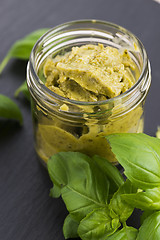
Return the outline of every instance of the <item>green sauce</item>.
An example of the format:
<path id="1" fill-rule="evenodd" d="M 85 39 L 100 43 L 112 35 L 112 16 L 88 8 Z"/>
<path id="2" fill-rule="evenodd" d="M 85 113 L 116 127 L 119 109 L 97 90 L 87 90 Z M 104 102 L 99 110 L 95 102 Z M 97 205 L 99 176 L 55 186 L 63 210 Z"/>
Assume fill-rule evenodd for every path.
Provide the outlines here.
<path id="1" fill-rule="evenodd" d="M 51 91 L 66 98 L 79 101 L 91 102 L 95 102 L 115 97 L 126 91 L 133 86 L 139 76 L 138 68 L 131 58 L 127 50 L 125 50 L 121 53 L 115 48 L 109 47 L 105 47 L 101 44 L 97 45 L 90 45 L 92 44 L 79 47 L 73 47 L 71 52 L 68 52 L 63 55 L 57 55 L 55 58 L 49 57 L 42 66 L 39 71 L 39 77 Z M 131 111 L 115 120 L 112 119 L 112 112 L 109 113 L 106 119 L 102 124 L 100 121 L 92 122 L 84 117 L 85 123 L 78 126 L 71 125 L 56 116 L 45 116 L 39 107 L 35 110 L 39 113 L 39 122 L 36 133 L 36 149 L 41 158 L 45 161 L 52 155 L 61 151 L 79 151 L 87 154 L 91 156 L 97 154 L 108 159 L 109 161 L 114 162 L 116 161 L 110 150 L 107 142 L 103 136 L 113 133 L 126 132 L 142 132 L 143 130 L 142 106 L 139 106 Z M 65 104 L 60 107 L 59 111 L 70 111 L 70 107 Z M 95 112 L 92 106 L 88 106 L 87 111 L 90 112 Z M 100 108 L 105 111 L 105 107 Z M 83 107 L 81 107 L 81 111 L 83 112 Z"/>

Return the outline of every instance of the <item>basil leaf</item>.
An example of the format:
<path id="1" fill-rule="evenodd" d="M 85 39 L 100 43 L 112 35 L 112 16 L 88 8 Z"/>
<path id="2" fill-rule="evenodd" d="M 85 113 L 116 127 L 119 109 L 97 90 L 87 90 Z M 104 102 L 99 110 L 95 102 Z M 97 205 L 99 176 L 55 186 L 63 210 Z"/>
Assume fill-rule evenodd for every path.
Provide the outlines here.
<path id="1" fill-rule="evenodd" d="M 121 225 L 118 218 L 112 219 L 109 214 L 109 212 L 107 209 L 101 208 L 103 209 L 97 209 L 88 214 L 80 223 L 79 227 L 78 228 L 78 233 L 82 240 L 98 240 L 96 239 L 103 240 L 108 239 L 107 237 L 114 233 L 120 226 Z"/>
<path id="2" fill-rule="evenodd" d="M 63 200 L 68 210 L 77 221 L 79 221 L 83 218 L 90 212 L 96 208 L 104 207 L 105 209 L 107 203 L 109 188 L 109 182 L 105 173 L 101 171 L 97 164 L 95 163 L 93 159 L 84 154 L 77 152 L 61 152 L 56 154 L 50 158 L 47 164 L 50 177 L 53 183 L 57 185 L 61 188 L 61 192 Z"/>
<path id="3" fill-rule="evenodd" d="M 63 228 L 63 232 L 65 239 L 72 238 L 78 238 L 79 236 L 77 232 L 78 230 L 79 222 L 78 222 L 72 218 L 73 217 L 69 214 L 66 218 L 64 222 Z"/>
<path id="4" fill-rule="evenodd" d="M 110 193 L 112 196 L 114 192 L 117 191 L 120 186 L 123 185 L 124 181 L 123 177 L 122 176 L 116 167 L 114 166 L 108 161 L 106 159 L 96 155 L 94 156 L 93 157 L 94 160 L 101 169 L 107 176 L 109 180 L 110 184 Z"/>
<path id="5" fill-rule="evenodd" d="M 143 189 L 154 188 L 160 186 L 160 139 L 154 138 L 141 133 L 123 133 L 110 135 L 106 137 L 109 142 L 111 146 L 112 150 L 120 164 L 125 168 L 125 174 L 129 180 L 139 188 Z"/>
<path id="6" fill-rule="evenodd" d="M 1 94 L 0 95 L 0 116 L 1 118 L 12 119 L 19 121 L 20 124 L 22 124 L 23 120 L 21 112 L 19 108 L 15 102 L 14 102 L 9 98 L 8 97 Z"/>
<path id="7" fill-rule="evenodd" d="M 107 240 L 136 240 L 137 234 L 138 234 L 138 230 L 132 227 L 129 227 L 127 226 L 125 227 L 120 230 L 119 230 L 116 232 L 111 236 L 106 239 Z M 143 240 L 143 239 L 144 238 L 140 239 Z"/>
<path id="8" fill-rule="evenodd" d="M 53 198 L 59 198 L 61 194 L 61 188 L 59 186 L 55 185 L 54 184 L 53 188 L 50 189 L 50 196 Z"/>
<path id="9" fill-rule="evenodd" d="M 26 99 L 30 100 L 30 95 L 27 85 L 26 81 L 24 81 L 20 87 L 16 90 L 14 96 L 17 97 L 18 97 L 21 92 L 23 93 L 26 98 Z"/>
<path id="10" fill-rule="evenodd" d="M 135 194 L 125 194 L 121 197 L 127 202 L 132 206 L 132 207 L 141 209 L 142 210 L 160 210 L 160 188 L 155 188 L 151 189 L 147 189 L 145 192 L 139 192 Z"/>
<path id="11" fill-rule="evenodd" d="M 160 213 L 159 211 L 152 214 L 152 215 L 147 218 L 146 219 L 142 225 L 139 230 L 139 233 L 137 237 L 137 240 L 143 240 L 141 239 L 150 240 L 158 240 L 160 236 Z"/>
<path id="12" fill-rule="evenodd" d="M 116 214 L 119 218 L 121 222 L 122 223 L 126 222 L 126 221 L 130 216 L 135 208 L 132 207 L 123 200 L 122 197 L 124 193 L 132 193 L 137 191 L 137 187 L 136 189 L 129 180 L 126 180 L 126 181 L 118 190 L 113 196 L 110 202 L 109 207 L 109 208 L 111 212 L 111 216 L 114 216 Z"/>
<path id="13" fill-rule="evenodd" d="M 31 33 L 27 34 L 25 37 L 26 40 L 32 40 L 36 41 L 44 34 L 50 29 L 48 28 L 44 28 L 36 30 Z"/>
<path id="14" fill-rule="evenodd" d="M 36 42 L 42 35 L 48 31 L 49 30 L 45 28 L 43 29 L 37 30 L 23 38 L 14 43 L 13 45 L 8 52 L 6 56 L 3 60 L 0 65 L 0 73 L 1 73 L 7 64 L 10 59 L 13 58 L 23 59 L 25 60 L 29 59 L 31 51 L 33 47 Z"/>

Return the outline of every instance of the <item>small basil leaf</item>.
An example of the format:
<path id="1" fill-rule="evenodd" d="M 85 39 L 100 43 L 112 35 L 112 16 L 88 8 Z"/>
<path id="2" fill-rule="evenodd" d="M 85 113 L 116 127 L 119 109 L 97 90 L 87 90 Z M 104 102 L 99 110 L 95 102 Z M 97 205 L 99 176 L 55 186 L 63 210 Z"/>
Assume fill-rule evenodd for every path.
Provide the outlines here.
<path id="1" fill-rule="evenodd" d="M 54 155 L 49 159 L 47 164 L 48 166 L 48 171 L 51 179 L 53 183 L 61 187 L 61 192 L 63 200 L 68 210 L 77 221 L 79 221 L 83 218 L 90 212 L 96 208 L 105 207 L 107 206 L 108 195 L 109 189 L 109 182 L 105 173 L 101 171 L 97 164 L 95 163 L 93 159 L 84 154 L 77 152 L 61 152 Z"/>
<path id="2" fill-rule="evenodd" d="M 26 98 L 26 99 L 30 100 L 30 95 L 27 85 L 26 81 L 24 82 L 23 82 L 21 86 L 16 90 L 14 96 L 17 97 L 18 97 L 21 92 L 23 93 Z"/>
<path id="3" fill-rule="evenodd" d="M 125 227 L 120 230 L 119 230 L 112 235 L 105 240 L 136 240 L 137 234 L 138 234 L 138 230 L 132 227 L 129 227 L 127 226 Z M 142 240 L 144 238 L 140 239 Z"/>
<path id="4" fill-rule="evenodd" d="M 48 29 L 44 28 L 46 29 L 42 29 L 35 31 L 32 33 L 14 43 L 13 45 L 8 52 L 6 56 L 3 60 L 0 65 L 0 73 L 1 73 L 7 64 L 10 59 L 13 58 L 23 59 L 25 60 L 29 59 L 31 51 L 33 47 L 36 42 L 43 34 L 47 32 Z"/>
<path id="5" fill-rule="evenodd" d="M 98 240 L 96 239 L 103 240 L 108 239 L 107 237 L 114 233 L 120 226 L 121 225 L 118 218 L 114 219 L 111 218 L 107 209 L 101 208 L 103 209 L 97 209 L 88 214 L 80 223 L 79 227 L 78 228 L 78 233 L 82 240 Z"/>
<path id="6" fill-rule="evenodd" d="M 106 159 L 96 155 L 94 156 L 93 157 L 94 160 L 101 169 L 107 176 L 109 180 L 110 184 L 110 194 L 114 195 L 112 194 L 116 191 L 117 191 L 120 186 L 123 185 L 124 181 L 124 180 L 122 176 L 116 167 L 114 166 L 108 161 Z"/>
<path id="7" fill-rule="evenodd" d="M 151 215 L 147 218 L 145 220 L 141 227 L 140 226 L 138 237 L 137 235 L 137 240 L 143 240 L 141 239 L 150 240 L 158 240 L 160 236 L 160 212 L 158 212 L 160 211 L 156 212 Z"/>
<path id="8" fill-rule="evenodd" d="M 13 119 L 19 121 L 20 124 L 22 124 L 23 120 L 21 112 L 19 108 L 15 102 L 14 102 L 9 98 L 8 97 L 1 94 L 0 95 L 0 118 Z"/>
<path id="9" fill-rule="evenodd" d="M 53 198 L 59 198 L 61 194 L 61 188 L 59 186 L 55 185 L 54 184 L 53 188 L 50 189 L 50 196 Z"/>
<path id="10" fill-rule="evenodd" d="M 79 222 L 78 222 L 72 218 L 73 217 L 69 214 L 66 218 L 64 222 L 63 228 L 63 232 L 65 239 L 72 238 L 78 238 L 79 236 L 77 232 L 78 230 Z"/>
<path id="11" fill-rule="evenodd" d="M 148 189 L 144 192 L 139 192 L 135 194 L 124 194 L 122 197 L 126 202 L 135 208 L 138 208 L 142 210 L 160 210 L 160 188 L 154 188 L 152 189 Z"/>
<path id="12" fill-rule="evenodd" d="M 132 183 L 128 180 L 126 180 L 126 181 L 118 190 L 113 196 L 110 202 L 109 207 L 109 208 L 111 212 L 111 216 L 113 213 L 113 217 L 115 213 L 119 218 L 121 223 L 124 223 L 129 218 L 132 213 L 134 209 L 133 207 L 132 207 L 123 200 L 122 197 L 124 193 L 129 193 L 128 196 L 131 193 L 137 192 L 137 188 L 134 187 Z"/>
<path id="13" fill-rule="evenodd" d="M 129 180 L 139 188 L 142 189 L 154 188 L 160 186 L 160 139 L 154 138 L 141 133 L 123 133 L 121 134 L 117 134 L 109 135 L 106 137 L 109 142 L 111 146 L 112 150 L 120 164 L 125 168 L 125 174 Z"/>

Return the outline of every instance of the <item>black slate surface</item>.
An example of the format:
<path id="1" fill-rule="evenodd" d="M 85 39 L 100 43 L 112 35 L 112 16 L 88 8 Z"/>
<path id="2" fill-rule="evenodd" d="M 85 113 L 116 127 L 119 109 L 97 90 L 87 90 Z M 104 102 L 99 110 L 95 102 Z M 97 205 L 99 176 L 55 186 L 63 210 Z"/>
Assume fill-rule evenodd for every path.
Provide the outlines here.
<path id="1" fill-rule="evenodd" d="M 26 72 L 26 61 L 11 60 L 0 77 L 0 93 L 8 96 L 15 100 L 22 110 L 24 121 L 23 127 L 19 127 L 17 123 L 13 121 L 0 120 L 0 240 L 37 240 L 63 240 L 62 227 L 64 219 L 67 213 L 64 205 L 62 201 L 58 199 L 51 199 L 49 196 L 49 190 L 52 185 L 48 177 L 47 171 L 43 168 L 37 159 L 34 149 L 33 144 L 32 124 L 29 104 L 22 96 L 17 99 L 14 98 L 14 92 L 20 84 L 24 81 Z M 53 27 L 64 22 L 79 19 L 98 19 L 113 22 L 127 28 L 140 38 L 144 45 L 148 53 L 152 68 L 152 85 L 146 101 L 145 126 L 145 133 L 155 135 L 157 125 L 160 125 L 160 44 L 160 5 L 152 0 L 58 0 L 29 0 L 25 1 L 21 0 L 0 0 L 0 61 L 1 61 L 14 41 L 39 28 L 48 27 Z M 139 222 L 139 213 L 135 212 L 129 223 L 138 228 Z"/>

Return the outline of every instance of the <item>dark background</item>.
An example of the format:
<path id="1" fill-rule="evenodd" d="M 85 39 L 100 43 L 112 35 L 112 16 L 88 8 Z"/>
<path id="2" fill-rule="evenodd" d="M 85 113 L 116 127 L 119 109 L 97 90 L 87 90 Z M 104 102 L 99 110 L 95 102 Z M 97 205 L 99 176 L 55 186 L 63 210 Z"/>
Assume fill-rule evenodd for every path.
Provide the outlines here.
<path id="1" fill-rule="evenodd" d="M 34 150 L 33 143 L 32 124 L 29 103 L 24 99 L 22 95 L 17 99 L 14 98 L 14 92 L 25 79 L 26 71 L 26 61 L 11 60 L 0 77 L 0 93 L 11 97 L 20 107 L 23 113 L 24 123 L 21 128 L 16 122 L 7 120 L 0 120 L 0 240 L 53 240 L 63 240 L 62 227 L 64 219 L 67 213 L 63 202 L 59 199 L 53 199 L 49 197 L 49 190 L 52 185 L 49 179 L 47 172 L 38 161 Z M 152 82 L 150 91 L 147 97 L 145 116 L 145 133 L 155 135 L 157 125 L 160 125 L 160 23 L 160 5 L 152 0 L 67 0 L 0 0 L 0 61 L 1 61 L 14 41 L 37 29 L 45 27 L 49 28 L 68 21 L 82 19 L 96 19 L 109 21 L 125 27 L 138 36 L 143 43 L 147 51 L 152 67 Z M 139 223 L 139 216 L 136 211 L 129 223 L 138 227 Z"/>

